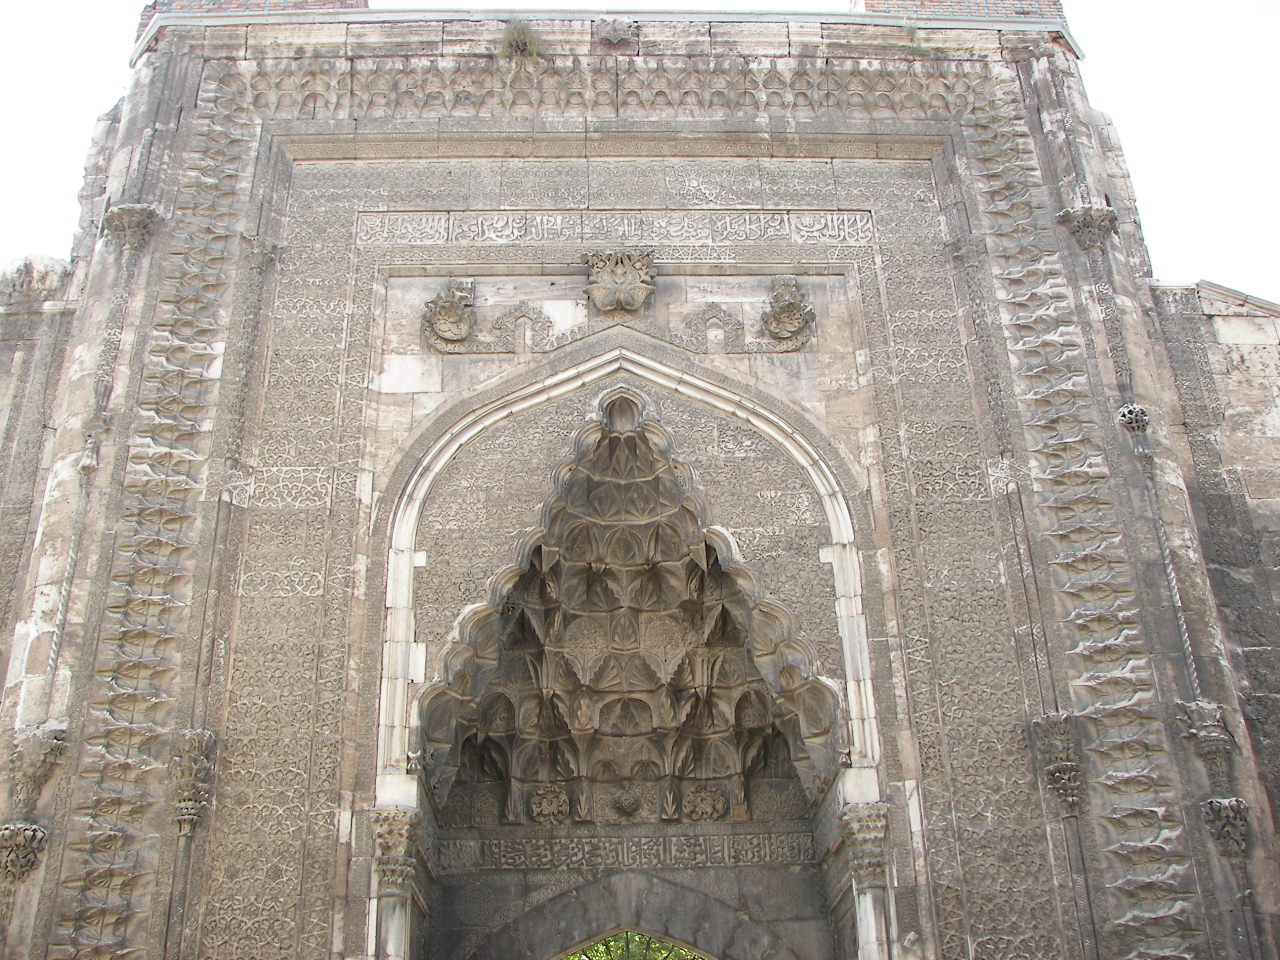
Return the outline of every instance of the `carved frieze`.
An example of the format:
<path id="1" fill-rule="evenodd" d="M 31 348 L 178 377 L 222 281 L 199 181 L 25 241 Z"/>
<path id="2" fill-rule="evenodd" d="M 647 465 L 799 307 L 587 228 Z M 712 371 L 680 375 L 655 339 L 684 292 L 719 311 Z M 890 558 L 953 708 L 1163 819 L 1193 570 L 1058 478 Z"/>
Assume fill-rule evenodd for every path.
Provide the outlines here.
<path id="1" fill-rule="evenodd" d="M 1052 788 L 1070 815 L 1076 813 L 1082 797 L 1084 787 L 1079 754 L 1074 727 L 1076 718 L 1068 713 L 1045 714 L 1031 721 L 1046 783 Z"/>
<path id="2" fill-rule="evenodd" d="M 781 276 L 774 279 L 769 305 L 761 316 L 761 323 L 767 335 L 777 342 L 780 348 L 790 350 L 797 349 L 811 339 L 815 318 L 814 308 L 800 288 L 799 282 L 795 276 Z"/>
<path id="3" fill-rule="evenodd" d="M 169 797 L 175 808 L 174 818 L 180 835 L 191 835 L 210 799 L 210 784 L 213 768 L 214 734 L 204 729 L 186 729 L 175 733 L 169 764 Z"/>
<path id="4" fill-rule="evenodd" d="M 654 290 L 653 273 L 653 250 L 615 250 L 588 254 L 584 258 L 589 268 L 589 278 L 584 292 L 594 307 L 601 312 L 620 310 L 631 312 L 638 312 Z"/>

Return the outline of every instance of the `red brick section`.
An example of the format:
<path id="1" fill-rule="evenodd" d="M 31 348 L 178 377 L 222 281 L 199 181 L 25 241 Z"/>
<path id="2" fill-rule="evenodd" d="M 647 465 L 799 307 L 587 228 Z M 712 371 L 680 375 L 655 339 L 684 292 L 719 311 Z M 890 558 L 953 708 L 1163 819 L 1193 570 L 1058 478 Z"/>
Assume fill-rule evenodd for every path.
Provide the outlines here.
<path id="1" fill-rule="evenodd" d="M 1007 18 L 1028 17 L 1052 19 L 1063 19 L 1063 12 L 1061 0 L 866 0 L 865 11 L 898 14 L 910 17 L 955 16 L 1003 19 Z"/>
<path id="2" fill-rule="evenodd" d="M 206 14 L 247 12 L 270 13 L 313 10 L 368 9 L 368 0 L 153 0 L 143 8 L 138 31 L 139 37 L 153 16 L 159 14 Z"/>

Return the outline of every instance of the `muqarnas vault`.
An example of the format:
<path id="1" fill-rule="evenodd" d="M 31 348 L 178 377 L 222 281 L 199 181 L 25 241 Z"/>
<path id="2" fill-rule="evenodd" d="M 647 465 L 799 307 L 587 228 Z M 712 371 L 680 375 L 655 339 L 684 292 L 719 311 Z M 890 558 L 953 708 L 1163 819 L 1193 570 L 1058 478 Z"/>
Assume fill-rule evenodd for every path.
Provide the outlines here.
<path id="1" fill-rule="evenodd" d="M 146 10 L 131 93 L 99 124 L 72 264 L 27 263 L 3 287 L 3 729 L 12 742 L 0 832 L 3 956 L 68 960 L 553 960 L 578 954 L 740 960 L 1263 960 L 1276 954 L 1277 627 L 1279 307 L 1212 284 L 1153 284 L 1116 138 L 1081 93 L 1074 45 L 1055 2 L 865 2 L 846 15 L 531 15 L 528 19 L 330 8 L 335 4 L 161 1 Z"/>

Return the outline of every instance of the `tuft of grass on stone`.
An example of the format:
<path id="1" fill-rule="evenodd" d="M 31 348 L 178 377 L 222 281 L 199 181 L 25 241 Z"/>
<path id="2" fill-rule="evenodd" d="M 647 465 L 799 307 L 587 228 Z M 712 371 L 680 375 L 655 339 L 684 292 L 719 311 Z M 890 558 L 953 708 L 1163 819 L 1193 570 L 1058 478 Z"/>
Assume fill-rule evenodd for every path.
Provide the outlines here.
<path id="1" fill-rule="evenodd" d="M 537 58 L 541 51 L 541 41 L 537 33 L 528 22 L 520 18 L 511 18 L 506 24 L 498 46 L 498 52 L 502 58 L 512 60 Z"/>

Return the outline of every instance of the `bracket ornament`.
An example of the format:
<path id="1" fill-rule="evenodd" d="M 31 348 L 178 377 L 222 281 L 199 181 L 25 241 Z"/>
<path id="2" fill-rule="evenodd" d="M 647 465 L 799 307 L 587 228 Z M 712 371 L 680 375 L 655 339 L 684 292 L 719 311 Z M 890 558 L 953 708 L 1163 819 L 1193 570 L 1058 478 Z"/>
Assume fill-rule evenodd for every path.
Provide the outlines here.
<path id="1" fill-rule="evenodd" d="M 1043 772 L 1046 782 L 1057 794 L 1069 814 L 1074 815 L 1083 796 L 1083 783 L 1079 753 L 1077 748 L 1074 727 L 1075 717 L 1067 712 L 1042 715 L 1032 721 L 1032 728 L 1043 765 Z"/>
<path id="2" fill-rule="evenodd" d="M 201 729 L 188 729 L 176 732 L 174 747 L 169 761 L 170 797 L 176 808 L 174 818 L 181 836 L 191 835 L 210 799 L 210 781 L 213 769 L 214 733 Z"/>
<path id="3" fill-rule="evenodd" d="M 1104 245 L 1108 235 L 1116 232 L 1116 211 L 1110 207 L 1089 205 L 1080 205 L 1065 209 L 1058 214 L 1057 221 L 1069 231 L 1080 248 L 1084 250 L 1100 249 Z"/>
<path id="4" fill-rule="evenodd" d="M 885 873 L 887 864 L 886 845 L 889 816 L 889 806 L 884 802 L 849 803 L 843 806 L 838 815 L 842 833 L 849 847 L 852 873 L 858 890 L 887 886 Z"/>
<path id="5" fill-rule="evenodd" d="M 618 250 L 586 254 L 584 258 L 589 267 L 589 279 L 585 292 L 591 303 L 601 312 L 620 310 L 638 312 L 654 289 L 653 276 L 653 251 Z"/>
<path id="6" fill-rule="evenodd" d="M 155 208 L 145 204 L 130 204 L 115 204 L 103 215 L 103 225 L 110 238 L 128 252 L 138 252 L 145 247 L 160 219 L 159 213 Z"/>
<path id="7" fill-rule="evenodd" d="M 767 334 L 783 349 L 796 350 L 811 338 L 815 319 L 815 311 L 801 290 L 797 278 L 793 276 L 781 276 L 775 278 L 768 308 L 761 314 L 761 321 Z"/>
<path id="8" fill-rule="evenodd" d="M 375 849 L 374 866 L 378 881 L 378 897 L 407 897 L 413 884 L 415 869 L 415 859 L 412 854 L 415 832 L 422 819 L 420 810 L 407 808 L 379 808 L 371 810 L 371 819 L 374 830 Z"/>
<path id="9" fill-rule="evenodd" d="M 475 324 L 474 297 L 474 281 L 450 279 L 445 290 L 434 297 L 425 304 L 422 316 L 422 327 L 424 335 L 441 352 L 456 352 L 461 344 L 471 336 Z"/>

